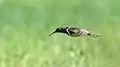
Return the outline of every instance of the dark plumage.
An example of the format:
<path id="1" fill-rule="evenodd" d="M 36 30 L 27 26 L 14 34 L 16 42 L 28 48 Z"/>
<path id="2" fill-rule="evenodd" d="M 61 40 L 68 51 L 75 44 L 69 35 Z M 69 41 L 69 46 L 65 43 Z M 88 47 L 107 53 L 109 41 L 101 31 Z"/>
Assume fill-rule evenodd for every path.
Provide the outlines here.
<path id="1" fill-rule="evenodd" d="M 62 33 L 67 34 L 67 35 L 72 37 L 85 36 L 90 36 L 96 38 L 97 37 L 101 37 L 99 36 L 100 35 L 94 34 L 84 29 L 73 27 L 58 27 L 54 32 L 49 35 L 49 36 L 55 33 Z"/>

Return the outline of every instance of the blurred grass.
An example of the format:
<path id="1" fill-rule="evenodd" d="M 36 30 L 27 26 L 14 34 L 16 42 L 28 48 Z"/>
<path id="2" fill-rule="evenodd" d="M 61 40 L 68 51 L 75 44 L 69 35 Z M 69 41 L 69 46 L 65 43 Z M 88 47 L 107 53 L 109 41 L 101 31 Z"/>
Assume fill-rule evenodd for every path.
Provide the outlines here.
<path id="1" fill-rule="evenodd" d="M 119 65 L 120 59 L 120 41 L 119 43 L 120 38 L 119 33 L 120 35 L 119 27 L 120 29 L 120 23 L 119 25 L 120 19 L 120 12 L 119 14 L 120 8 L 120 1 L 118 0 L 89 0 L 91 1 L 83 0 L 0 0 L 0 67 L 120 67 L 120 63 Z M 100 34 L 102 37 L 98 39 L 89 38 L 87 37 L 73 38 L 66 36 L 63 34 L 58 35 L 56 34 L 50 37 L 48 36 L 55 28 L 60 26 L 72 26 L 81 27 L 95 32 L 96 33 Z"/>

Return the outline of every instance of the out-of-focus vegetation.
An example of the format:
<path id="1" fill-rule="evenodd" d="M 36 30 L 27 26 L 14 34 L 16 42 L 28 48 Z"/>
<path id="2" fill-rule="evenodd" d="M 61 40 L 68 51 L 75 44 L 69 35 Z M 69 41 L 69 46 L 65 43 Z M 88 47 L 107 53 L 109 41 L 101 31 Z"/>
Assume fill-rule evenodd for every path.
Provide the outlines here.
<path id="1" fill-rule="evenodd" d="M 120 67 L 120 29 L 120 1 L 118 0 L 0 0 L 0 67 Z M 63 34 L 55 34 L 52 36 L 48 36 L 56 27 L 60 27 L 61 26 L 74 26 L 87 29 L 101 35 L 103 37 L 96 39 L 89 37 L 81 37 L 75 38 L 69 37 Z"/>

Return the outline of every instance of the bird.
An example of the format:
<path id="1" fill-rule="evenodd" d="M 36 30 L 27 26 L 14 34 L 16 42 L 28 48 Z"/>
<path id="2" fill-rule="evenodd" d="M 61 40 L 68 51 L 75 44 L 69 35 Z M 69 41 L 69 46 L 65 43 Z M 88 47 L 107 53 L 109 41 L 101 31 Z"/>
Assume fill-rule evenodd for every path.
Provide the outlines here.
<path id="1" fill-rule="evenodd" d="M 93 38 L 101 37 L 101 36 L 90 32 L 87 30 L 81 28 L 75 27 L 70 27 L 66 26 L 68 27 L 57 27 L 55 31 L 48 35 L 50 36 L 55 33 L 63 33 L 68 35 L 69 36 L 73 37 L 86 36 L 95 37 Z"/>

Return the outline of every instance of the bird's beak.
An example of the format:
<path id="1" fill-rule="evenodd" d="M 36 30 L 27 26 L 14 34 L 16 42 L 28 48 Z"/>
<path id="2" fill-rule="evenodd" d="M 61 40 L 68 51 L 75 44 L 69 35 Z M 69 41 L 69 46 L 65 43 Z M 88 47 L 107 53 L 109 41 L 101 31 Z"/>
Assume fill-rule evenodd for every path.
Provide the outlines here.
<path id="1" fill-rule="evenodd" d="M 50 34 L 48 35 L 50 36 L 55 33 L 57 32 L 55 31 Z"/>

